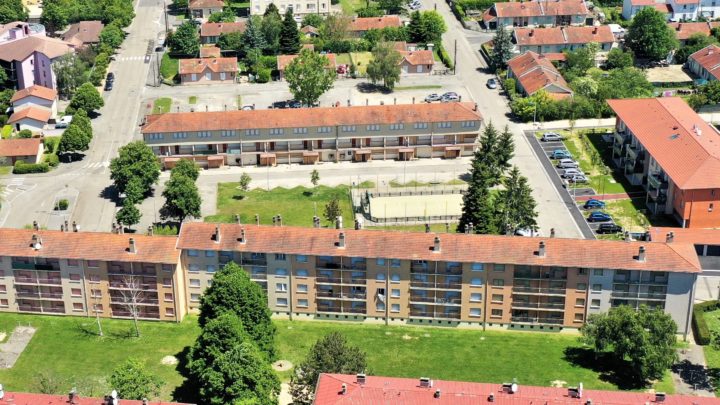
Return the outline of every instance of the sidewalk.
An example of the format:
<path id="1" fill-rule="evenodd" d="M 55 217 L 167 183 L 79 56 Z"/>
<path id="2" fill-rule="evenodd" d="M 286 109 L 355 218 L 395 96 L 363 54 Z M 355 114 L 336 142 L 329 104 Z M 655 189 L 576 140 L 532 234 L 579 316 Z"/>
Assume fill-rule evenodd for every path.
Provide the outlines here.
<path id="1" fill-rule="evenodd" d="M 679 361 L 672 368 L 672 377 L 676 392 L 676 394 L 687 395 L 691 395 L 703 397 L 715 397 L 714 393 L 707 371 L 704 354 L 702 346 L 699 346 L 694 343 L 691 335 L 689 348 L 678 350 Z"/>

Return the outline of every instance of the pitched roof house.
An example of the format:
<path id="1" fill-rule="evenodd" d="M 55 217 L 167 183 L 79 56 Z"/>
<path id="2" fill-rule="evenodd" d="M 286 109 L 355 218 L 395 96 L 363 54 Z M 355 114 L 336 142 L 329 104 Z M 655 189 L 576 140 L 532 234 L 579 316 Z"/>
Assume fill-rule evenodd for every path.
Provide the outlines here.
<path id="1" fill-rule="evenodd" d="M 78 48 L 83 46 L 99 44 L 100 34 L 104 27 L 104 24 L 100 21 L 81 21 L 71 25 L 65 33 L 60 37 L 65 41 L 73 44 Z"/>
<path id="2" fill-rule="evenodd" d="M 287 67 L 293 60 L 299 56 L 300 55 L 296 54 L 291 55 L 277 55 L 277 67 L 280 76 L 280 80 L 284 80 L 284 72 Z M 325 69 L 335 71 L 336 67 L 336 55 L 333 53 L 327 53 L 322 55 L 328 58 L 328 62 Z"/>
<path id="3" fill-rule="evenodd" d="M 213 44 L 217 43 L 221 35 L 237 32 L 243 33 L 246 28 L 246 23 L 244 22 L 226 22 L 212 23 L 208 22 L 201 24 L 200 31 L 201 44 Z"/>
<path id="4" fill-rule="evenodd" d="M 499 2 L 494 4 L 483 13 L 483 23 L 487 29 L 495 29 L 499 27 L 517 27 L 540 26 L 584 25 L 587 19 L 593 17 L 584 0 L 561 0 L 551 1 L 533 0 L 524 2 Z"/>
<path id="5" fill-rule="evenodd" d="M 42 156 L 44 149 L 40 138 L 16 138 L 14 139 L 10 139 L 0 140 L 0 166 L 7 165 L 13 165 L 18 161 L 22 161 L 26 163 L 38 163 Z"/>
<path id="6" fill-rule="evenodd" d="M 543 55 L 532 52 L 527 52 L 523 54 L 515 57 L 508 62 L 508 77 L 516 80 L 519 92 L 527 96 L 530 96 L 540 90 L 545 90 L 553 99 L 560 99 L 570 97 L 574 94 L 563 77 L 548 58 Z"/>
<path id="7" fill-rule="evenodd" d="M 712 44 L 692 54 L 688 59 L 688 66 L 690 70 L 698 76 L 707 81 L 716 80 L 720 80 L 720 47 L 714 44 Z"/>
<path id="8" fill-rule="evenodd" d="M 357 17 L 352 20 L 348 28 L 348 32 L 358 37 L 372 29 L 381 29 L 389 27 L 401 27 L 402 23 L 399 16 L 395 15 L 386 15 L 379 17 Z"/>
<path id="9" fill-rule="evenodd" d="M 539 53 L 558 53 L 564 50 L 573 50 L 584 46 L 590 43 L 597 43 L 600 47 L 600 51 L 609 51 L 615 43 L 615 38 L 609 26 L 604 25 L 600 26 L 575 26 L 544 28 L 515 28 L 513 36 L 519 52 L 532 51 Z"/>
<path id="10" fill-rule="evenodd" d="M 696 34 L 700 34 L 708 36 L 711 35 L 712 28 L 720 27 L 720 22 L 668 22 L 668 26 L 672 29 L 681 45 L 684 45 L 690 37 Z"/>
<path id="11" fill-rule="evenodd" d="M 222 12 L 223 8 L 225 5 L 222 0 L 190 0 L 188 6 L 190 13 L 193 18 L 208 18 L 211 14 L 216 13 Z"/>
<path id="12" fill-rule="evenodd" d="M 10 116 L 7 122 L 8 124 L 13 126 L 16 131 L 19 131 L 27 129 L 35 133 L 41 132 L 50 119 L 52 114 L 52 110 L 42 107 L 32 105 L 15 112 Z"/>
<path id="13" fill-rule="evenodd" d="M 205 58 L 181 59 L 179 65 L 179 72 L 182 84 L 199 84 L 211 82 L 234 82 L 236 76 L 238 71 L 237 58 L 233 57 L 225 58 Z"/>
<path id="14" fill-rule="evenodd" d="M 403 58 L 400 62 L 402 74 L 411 74 L 422 73 L 429 74 L 431 73 L 435 62 L 432 50 L 415 50 L 413 51 L 399 51 Z"/>

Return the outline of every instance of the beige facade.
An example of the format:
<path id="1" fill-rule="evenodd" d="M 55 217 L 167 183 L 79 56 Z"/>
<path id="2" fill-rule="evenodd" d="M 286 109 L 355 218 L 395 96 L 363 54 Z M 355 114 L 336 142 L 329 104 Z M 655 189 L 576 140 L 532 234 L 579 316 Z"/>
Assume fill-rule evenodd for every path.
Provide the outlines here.
<path id="1" fill-rule="evenodd" d="M 292 8 L 294 16 L 302 16 L 308 14 L 318 14 L 327 15 L 330 11 L 330 0 L 252 0 L 250 3 L 250 11 L 251 15 L 264 15 L 266 8 L 271 4 L 275 4 L 282 16 L 288 8 Z"/>

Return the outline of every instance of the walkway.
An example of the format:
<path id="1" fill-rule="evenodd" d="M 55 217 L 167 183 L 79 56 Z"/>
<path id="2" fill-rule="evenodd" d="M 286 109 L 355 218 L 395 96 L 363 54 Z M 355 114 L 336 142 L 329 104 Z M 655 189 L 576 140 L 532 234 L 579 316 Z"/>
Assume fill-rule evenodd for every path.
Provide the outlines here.
<path id="1" fill-rule="evenodd" d="M 676 392 L 676 394 L 691 395 L 705 397 L 715 397 L 707 370 L 702 346 L 697 346 L 690 337 L 690 348 L 678 350 L 679 362 L 672 366 L 672 377 Z"/>
<path id="2" fill-rule="evenodd" d="M 30 341 L 36 330 L 35 328 L 27 326 L 18 326 L 13 331 L 7 342 L 3 344 L 0 344 L 0 368 L 4 368 L 8 369 L 13 367 L 18 358 Z"/>

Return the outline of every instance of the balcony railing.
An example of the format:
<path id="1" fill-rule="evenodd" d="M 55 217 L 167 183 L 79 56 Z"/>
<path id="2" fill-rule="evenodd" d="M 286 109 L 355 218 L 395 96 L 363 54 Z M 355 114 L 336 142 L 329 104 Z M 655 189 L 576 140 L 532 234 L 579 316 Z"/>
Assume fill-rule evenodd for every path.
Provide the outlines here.
<path id="1" fill-rule="evenodd" d="M 318 313 L 319 312 L 345 313 L 357 313 L 362 314 L 366 313 L 366 308 L 362 307 L 350 308 L 343 308 L 339 306 L 329 306 L 319 305 L 317 308 Z"/>
<path id="2" fill-rule="evenodd" d="M 146 291 L 157 291 L 157 284 L 136 284 L 120 282 L 109 282 L 109 288 L 111 289 L 126 290 L 130 290 L 134 289 Z"/>
<path id="3" fill-rule="evenodd" d="M 511 318 L 511 322 L 517 323 L 536 324 L 542 325 L 543 324 L 558 325 L 562 325 L 565 321 L 563 319 L 551 318 L 526 317 L 525 317 L 515 316 Z"/>
<path id="4" fill-rule="evenodd" d="M 267 274 L 265 273 L 255 273 L 250 275 L 251 280 L 257 280 L 262 281 L 267 280 Z"/>
<path id="5" fill-rule="evenodd" d="M 439 319 L 460 319 L 460 312 L 437 312 L 425 311 L 411 310 L 409 315 L 412 317 L 426 318 Z"/>
<path id="6" fill-rule="evenodd" d="M 412 273 L 417 273 L 426 274 L 435 273 L 435 271 L 434 267 L 432 268 L 427 264 L 411 264 L 410 269 Z"/>
<path id="7" fill-rule="evenodd" d="M 318 268 L 333 269 L 339 269 L 341 268 L 341 264 L 339 262 L 319 261 L 318 260 L 317 266 Z"/>
<path id="8" fill-rule="evenodd" d="M 565 307 L 565 303 L 559 303 L 537 302 L 530 302 L 516 301 L 514 300 L 511 305 L 512 308 L 517 309 L 543 310 L 556 311 L 564 311 Z"/>
<path id="9" fill-rule="evenodd" d="M 520 286 L 514 286 L 512 289 L 513 294 L 530 294 L 553 295 L 566 295 L 566 289 L 552 288 L 525 287 Z"/>
<path id="10" fill-rule="evenodd" d="M 633 279 L 629 279 L 626 277 L 620 277 L 616 276 L 612 279 L 614 283 L 623 284 L 652 284 L 667 285 L 667 278 L 663 277 L 653 278 Z"/>
<path id="11" fill-rule="evenodd" d="M 42 278 L 25 277 L 15 276 L 14 280 L 16 285 L 17 284 L 43 285 L 61 285 L 61 279 L 57 278 L 50 279 Z"/>
<path id="12" fill-rule="evenodd" d="M 668 186 L 668 182 L 662 179 L 660 176 L 656 175 L 649 175 L 648 178 L 648 184 L 652 187 L 656 189 L 667 188 Z"/>
<path id="13" fill-rule="evenodd" d="M 159 299 L 155 298 L 141 298 L 136 301 L 136 304 L 140 306 L 147 305 L 155 306 L 159 305 Z M 110 298 L 111 304 L 124 305 L 130 305 L 123 297 L 117 296 L 111 296 Z"/>
<path id="14" fill-rule="evenodd" d="M 368 295 L 364 292 L 351 293 L 341 292 L 332 292 L 319 290 L 315 293 L 317 297 L 329 298 L 348 299 L 365 299 Z"/>
<path id="15" fill-rule="evenodd" d="M 112 317 L 125 318 L 132 318 L 133 316 L 131 312 L 127 311 L 115 310 L 113 308 L 111 315 Z M 161 314 L 157 313 L 149 313 L 141 312 L 138 316 L 138 318 L 143 319 L 159 319 Z"/>
<path id="16" fill-rule="evenodd" d="M 411 295 L 410 300 L 411 303 L 421 303 L 425 304 L 426 303 L 442 305 L 460 305 L 462 302 L 461 298 L 457 297 L 449 298 L 436 297 L 416 296 Z"/>
<path id="17" fill-rule="evenodd" d="M 54 300 L 63 298 L 63 293 L 47 293 L 37 292 L 23 291 L 19 291 L 15 293 L 18 298 L 37 299 L 45 299 Z"/>
<path id="18" fill-rule="evenodd" d="M 243 258 L 242 260 L 242 264 L 245 265 L 263 266 L 267 266 L 267 260 L 265 259 L 254 259 L 250 258 L 250 259 Z"/>
<path id="19" fill-rule="evenodd" d="M 612 291 L 611 295 L 612 297 L 621 298 L 639 299 L 660 300 L 665 300 L 667 293 L 642 293 L 634 292 L 616 291 Z"/>
<path id="20" fill-rule="evenodd" d="M 46 264 L 32 263 L 16 262 L 12 262 L 12 269 L 32 270 L 53 271 L 60 271 L 60 268 L 58 264 Z"/>
<path id="21" fill-rule="evenodd" d="M 316 278 L 316 283 L 331 284 L 341 284 L 342 282 L 341 278 L 327 277 L 323 276 L 319 276 L 317 277 Z"/>
<path id="22" fill-rule="evenodd" d="M 429 282 L 411 281 L 410 285 L 411 289 L 431 289 L 454 290 L 459 290 L 463 287 L 461 283 L 435 283 Z"/>
<path id="23" fill-rule="evenodd" d="M 563 272 L 554 273 L 550 272 L 517 272 L 513 274 L 515 279 L 543 280 L 567 280 L 567 273 Z"/>

